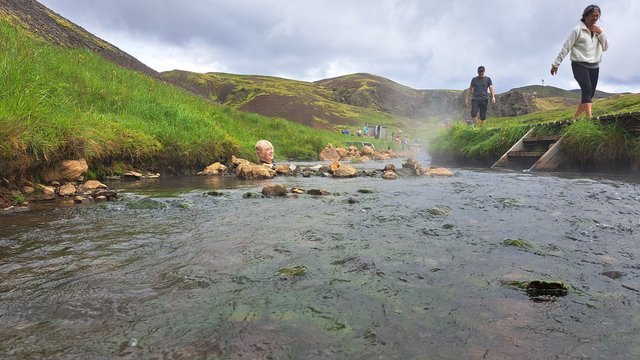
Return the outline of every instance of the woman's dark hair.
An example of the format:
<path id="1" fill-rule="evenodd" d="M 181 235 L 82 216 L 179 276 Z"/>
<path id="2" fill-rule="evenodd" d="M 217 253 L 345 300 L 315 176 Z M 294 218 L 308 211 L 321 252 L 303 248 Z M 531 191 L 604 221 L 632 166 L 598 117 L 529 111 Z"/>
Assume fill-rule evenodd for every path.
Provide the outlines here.
<path id="1" fill-rule="evenodd" d="M 595 5 L 589 5 L 584 9 L 581 20 L 583 22 L 585 22 L 585 18 L 595 11 L 597 11 L 601 14 L 602 13 L 599 6 Z"/>

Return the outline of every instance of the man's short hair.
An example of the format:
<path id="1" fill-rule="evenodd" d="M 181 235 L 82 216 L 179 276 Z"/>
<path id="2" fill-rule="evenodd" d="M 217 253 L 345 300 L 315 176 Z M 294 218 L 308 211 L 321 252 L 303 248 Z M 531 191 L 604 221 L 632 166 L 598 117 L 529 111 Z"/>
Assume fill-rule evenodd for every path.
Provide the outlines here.
<path id="1" fill-rule="evenodd" d="M 483 66 L 479 66 L 477 70 L 479 72 L 483 72 L 485 71 L 485 67 Z"/>

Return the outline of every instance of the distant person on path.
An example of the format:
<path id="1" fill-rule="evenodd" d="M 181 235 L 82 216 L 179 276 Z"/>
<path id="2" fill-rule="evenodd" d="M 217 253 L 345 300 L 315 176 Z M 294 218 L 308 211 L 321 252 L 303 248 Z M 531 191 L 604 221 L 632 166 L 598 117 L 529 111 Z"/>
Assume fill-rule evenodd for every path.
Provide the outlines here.
<path id="1" fill-rule="evenodd" d="M 572 119 L 577 119 L 584 113 L 588 119 L 592 119 L 592 100 L 595 94 L 599 75 L 599 64 L 602 59 L 602 53 L 608 49 L 608 43 L 604 30 L 595 23 L 600 19 L 601 11 L 597 5 L 589 5 L 584 10 L 579 25 L 573 28 L 551 68 L 551 75 L 555 75 L 561 63 L 566 55 L 570 53 L 571 64 L 574 77 L 581 89 L 581 101 Z"/>
<path id="2" fill-rule="evenodd" d="M 274 150 L 273 145 L 269 141 L 265 140 L 260 140 L 256 143 L 255 147 L 257 155 L 261 164 L 273 164 Z"/>
<path id="3" fill-rule="evenodd" d="M 366 125 L 363 128 L 363 134 L 366 138 L 369 134 L 369 129 L 368 124 L 364 124 Z"/>
<path id="4" fill-rule="evenodd" d="M 492 104 L 496 102 L 495 97 L 495 93 L 493 88 L 492 81 L 489 77 L 485 76 L 485 66 L 479 66 L 477 70 L 478 76 L 472 78 L 470 86 L 467 90 L 465 98 L 465 106 L 468 106 L 469 102 L 469 98 L 471 95 L 471 116 L 473 119 L 474 126 L 483 125 L 486 118 L 486 116 L 489 98 L 487 89 L 490 91 Z M 478 120 L 478 113 L 479 111 L 480 124 Z"/>

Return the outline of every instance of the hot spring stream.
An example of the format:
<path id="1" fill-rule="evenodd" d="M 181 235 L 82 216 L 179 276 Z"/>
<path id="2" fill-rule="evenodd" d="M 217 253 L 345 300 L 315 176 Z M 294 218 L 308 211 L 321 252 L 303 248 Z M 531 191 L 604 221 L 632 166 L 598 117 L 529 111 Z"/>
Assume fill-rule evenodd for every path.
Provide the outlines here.
<path id="1" fill-rule="evenodd" d="M 280 177 L 267 181 L 239 181 L 233 178 L 205 177 L 164 178 L 152 181 L 106 183 L 121 194 L 117 201 L 68 207 L 39 207 L 30 211 L 0 216 L 0 357 L 11 359 L 86 359 L 101 358 L 140 359 L 639 359 L 640 351 L 640 179 L 586 175 L 546 174 L 451 168 L 455 175 L 449 178 L 414 177 L 387 181 L 377 177 L 335 179 L 328 177 Z M 286 198 L 244 199 L 246 192 L 258 192 L 268 183 L 329 191 L 330 196 L 290 195 Z M 152 198 L 150 208 L 136 208 L 143 198 Z M 363 166 L 384 167 L 373 162 Z"/>

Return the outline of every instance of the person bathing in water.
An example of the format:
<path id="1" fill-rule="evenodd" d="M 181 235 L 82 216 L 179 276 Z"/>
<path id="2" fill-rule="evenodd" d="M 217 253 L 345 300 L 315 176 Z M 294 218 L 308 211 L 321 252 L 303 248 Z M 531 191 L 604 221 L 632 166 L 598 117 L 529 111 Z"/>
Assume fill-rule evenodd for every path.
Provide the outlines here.
<path id="1" fill-rule="evenodd" d="M 257 155 L 261 164 L 266 164 L 271 165 L 273 164 L 274 150 L 273 145 L 269 141 L 265 140 L 260 140 L 256 143 L 255 147 Z"/>
<path id="2" fill-rule="evenodd" d="M 599 75 L 599 64 L 602 59 L 602 53 L 608 49 L 608 42 L 605 33 L 601 27 L 595 24 L 600 19 L 601 11 L 597 5 L 589 5 L 584 10 L 579 25 L 573 28 L 556 59 L 553 63 L 550 71 L 552 76 L 556 74 L 561 63 L 565 56 L 570 52 L 571 65 L 574 77 L 581 89 L 581 101 L 573 117 L 574 120 L 577 119 L 584 113 L 588 119 L 592 119 L 592 100 L 595 94 Z"/>

